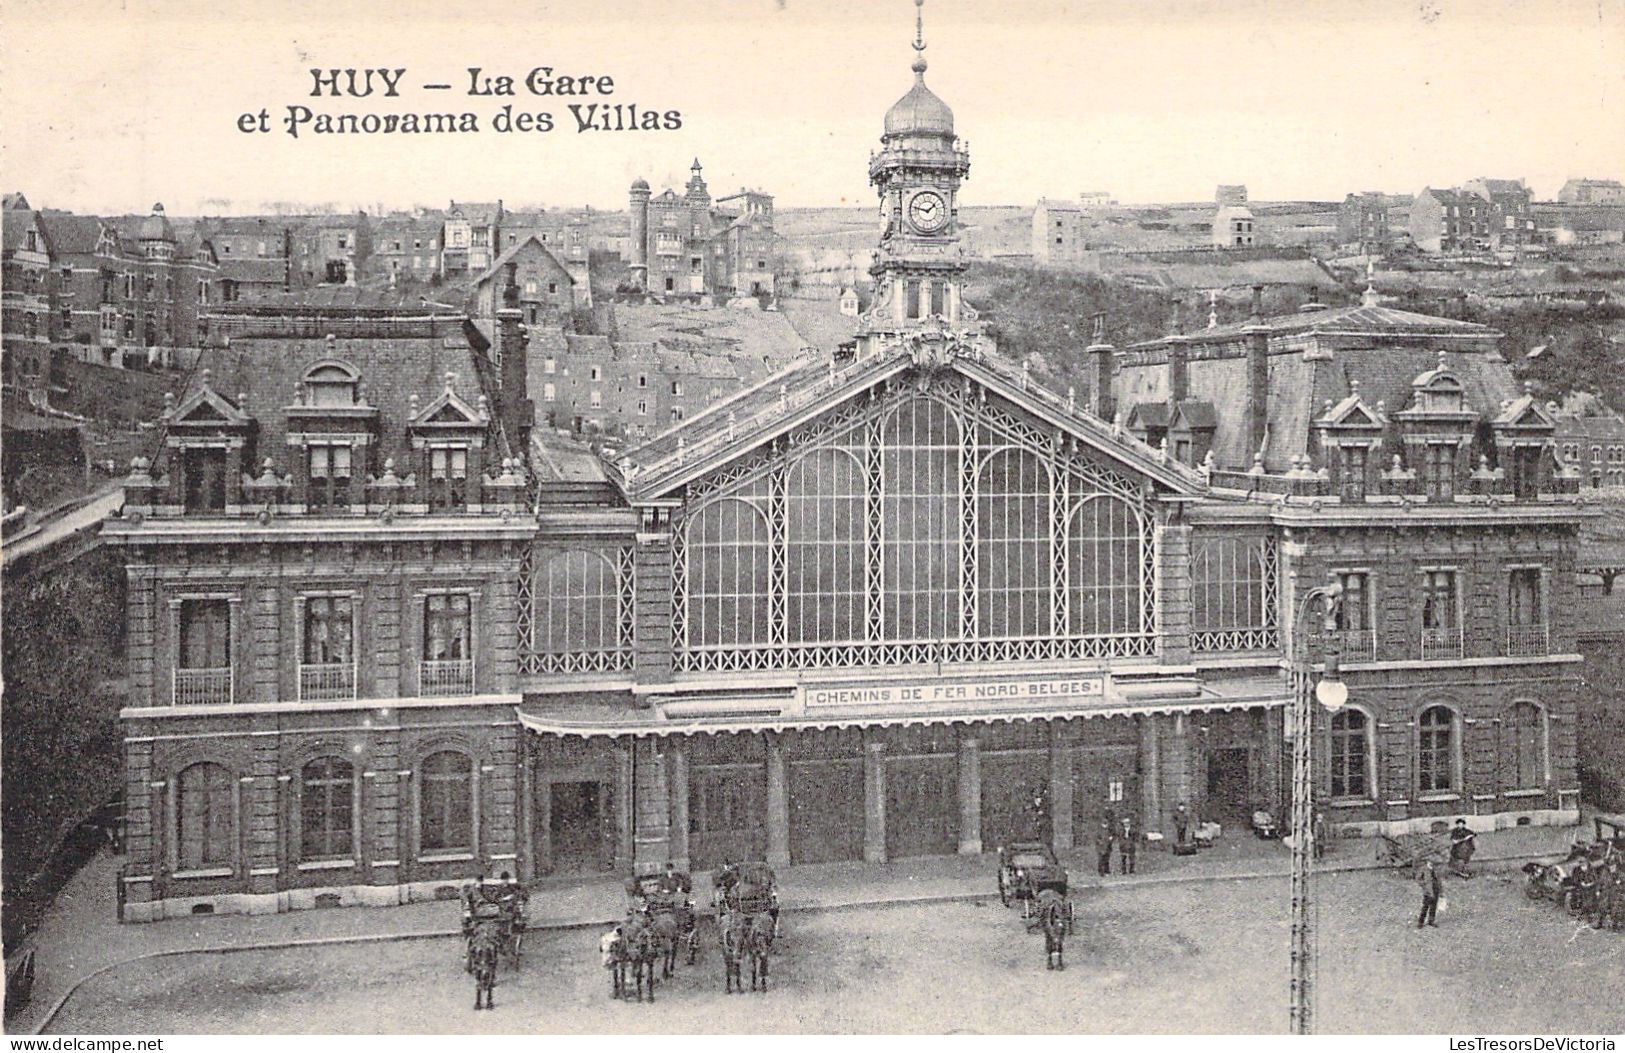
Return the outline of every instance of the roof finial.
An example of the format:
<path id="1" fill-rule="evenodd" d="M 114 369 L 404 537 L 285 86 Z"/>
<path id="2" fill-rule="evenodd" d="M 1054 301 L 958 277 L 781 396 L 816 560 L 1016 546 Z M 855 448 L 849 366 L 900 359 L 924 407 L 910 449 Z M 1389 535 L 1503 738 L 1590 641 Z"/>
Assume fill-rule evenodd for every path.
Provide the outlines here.
<path id="1" fill-rule="evenodd" d="M 918 56 L 911 68 L 921 80 L 927 68 L 927 63 L 924 55 L 925 45 L 923 38 L 923 10 L 924 0 L 915 0 L 917 9 L 916 39 L 912 45 Z"/>

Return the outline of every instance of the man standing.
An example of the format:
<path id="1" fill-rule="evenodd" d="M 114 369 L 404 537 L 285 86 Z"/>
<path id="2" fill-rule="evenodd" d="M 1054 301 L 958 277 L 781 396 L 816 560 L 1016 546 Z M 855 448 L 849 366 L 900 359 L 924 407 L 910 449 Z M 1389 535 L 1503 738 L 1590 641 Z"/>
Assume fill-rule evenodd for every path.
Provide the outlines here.
<path id="1" fill-rule="evenodd" d="M 1095 839 L 1097 855 L 1098 872 L 1100 876 L 1109 876 L 1111 869 L 1111 859 L 1114 836 L 1113 821 L 1109 812 L 1100 822 L 1097 828 Z"/>
<path id="2" fill-rule="evenodd" d="M 1418 871 L 1417 880 L 1422 892 L 1422 905 L 1417 924 L 1419 930 L 1425 924 L 1431 927 L 1436 927 L 1436 917 L 1438 902 L 1442 893 L 1442 882 L 1434 863 L 1430 859 L 1421 863 Z"/>
<path id="3" fill-rule="evenodd" d="M 1475 834 L 1468 829 L 1465 818 L 1458 818 L 1451 833 L 1450 862 L 1452 871 L 1460 877 L 1467 878 L 1471 876 L 1468 866 L 1475 849 Z"/>
<path id="4" fill-rule="evenodd" d="M 1176 836 L 1176 844 L 1183 844 L 1187 842 L 1190 825 L 1190 815 L 1185 802 L 1181 801 L 1177 806 L 1173 818 Z"/>
<path id="5" fill-rule="evenodd" d="M 1135 870 L 1135 864 L 1137 849 L 1137 832 L 1132 815 L 1126 815 L 1121 819 L 1119 828 L 1120 846 L 1120 874 L 1133 874 Z"/>

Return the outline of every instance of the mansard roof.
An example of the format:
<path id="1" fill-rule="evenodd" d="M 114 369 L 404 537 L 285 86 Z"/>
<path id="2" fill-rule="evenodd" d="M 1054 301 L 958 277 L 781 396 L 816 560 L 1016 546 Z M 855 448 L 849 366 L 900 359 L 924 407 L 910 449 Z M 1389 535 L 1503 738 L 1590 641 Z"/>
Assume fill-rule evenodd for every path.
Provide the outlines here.
<path id="1" fill-rule="evenodd" d="M 456 388 L 473 400 L 492 384 L 487 370 L 462 336 L 425 338 L 352 339 L 254 338 L 235 339 L 229 348 L 204 348 L 189 386 L 178 395 L 177 417 L 200 400 L 205 370 L 209 377 L 207 387 L 214 397 L 257 425 L 258 460 L 272 459 L 281 473 L 289 470 L 287 405 L 298 400 L 301 385 L 311 366 L 339 359 L 359 374 L 358 398 L 376 409 L 380 459 L 395 458 L 403 473 L 410 447 L 406 438 L 413 395 L 425 406 L 437 403 L 445 388 L 446 373 L 454 374 Z"/>
<path id="2" fill-rule="evenodd" d="M 870 355 L 839 369 L 826 357 L 803 359 L 619 456 L 613 467 L 631 500 L 661 499 L 687 483 L 843 404 L 861 398 L 884 382 L 921 375 L 935 369 L 959 373 L 1040 421 L 1100 452 L 1104 458 L 1173 492 L 1195 493 L 1205 489 L 1205 481 L 1195 470 L 1170 460 L 1120 427 L 1092 416 L 1080 405 L 1054 393 L 996 355 L 953 354 L 938 360 L 919 361 L 907 350 Z"/>

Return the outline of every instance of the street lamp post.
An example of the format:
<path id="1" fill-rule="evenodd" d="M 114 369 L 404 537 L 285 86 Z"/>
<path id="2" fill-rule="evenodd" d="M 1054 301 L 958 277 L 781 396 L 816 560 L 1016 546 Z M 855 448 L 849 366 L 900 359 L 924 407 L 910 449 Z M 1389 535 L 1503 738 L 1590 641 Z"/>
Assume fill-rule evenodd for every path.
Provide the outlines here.
<path id="1" fill-rule="evenodd" d="M 1291 650 L 1293 757 L 1291 794 L 1292 902 L 1290 1031 L 1294 1034 L 1312 1034 L 1314 959 L 1310 882 L 1313 856 L 1313 700 L 1333 713 L 1347 701 L 1347 689 L 1339 677 L 1336 617 L 1342 594 L 1341 584 L 1336 582 L 1311 589 L 1304 597 L 1292 625 Z M 1300 631 L 1311 604 L 1318 600 L 1323 604 L 1323 636 L 1326 646 L 1323 672 L 1319 681 L 1312 684 L 1312 667 Z"/>

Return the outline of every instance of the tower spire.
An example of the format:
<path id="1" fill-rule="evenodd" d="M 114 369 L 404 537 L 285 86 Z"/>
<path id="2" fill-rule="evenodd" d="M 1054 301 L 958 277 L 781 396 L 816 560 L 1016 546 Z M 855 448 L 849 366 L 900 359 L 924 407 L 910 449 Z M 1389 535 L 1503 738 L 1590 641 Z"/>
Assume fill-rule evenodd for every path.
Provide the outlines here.
<path id="1" fill-rule="evenodd" d="M 923 12 L 924 0 L 915 0 L 917 9 L 916 30 L 916 38 L 912 46 L 916 52 L 916 58 L 911 68 L 916 74 L 918 79 L 923 80 L 923 75 L 927 68 L 927 63 L 924 55 L 925 45 L 923 38 Z"/>

